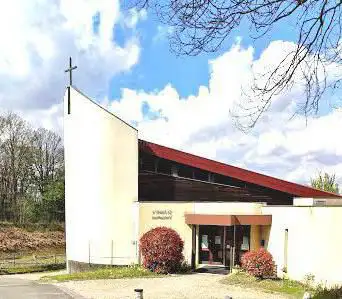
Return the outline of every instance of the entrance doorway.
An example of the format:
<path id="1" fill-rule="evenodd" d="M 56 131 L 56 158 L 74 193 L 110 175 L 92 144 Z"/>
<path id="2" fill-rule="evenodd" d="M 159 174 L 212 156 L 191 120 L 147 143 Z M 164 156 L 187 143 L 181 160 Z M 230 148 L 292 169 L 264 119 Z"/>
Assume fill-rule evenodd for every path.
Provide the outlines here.
<path id="1" fill-rule="evenodd" d="M 208 264 L 217 265 L 232 266 L 240 263 L 240 259 L 242 254 L 250 249 L 250 226 L 248 225 L 225 226 L 207 225 L 203 226 L 199 224 L 199 264 Z"/>
<path id="2" fill-rule="evenodd" d="M 200 263 L 205 264 L 223 264 L 223 239 L 224 227 L 220 226 L 199 226 L 200 246 L 199 259 L 200 257 Z"/>

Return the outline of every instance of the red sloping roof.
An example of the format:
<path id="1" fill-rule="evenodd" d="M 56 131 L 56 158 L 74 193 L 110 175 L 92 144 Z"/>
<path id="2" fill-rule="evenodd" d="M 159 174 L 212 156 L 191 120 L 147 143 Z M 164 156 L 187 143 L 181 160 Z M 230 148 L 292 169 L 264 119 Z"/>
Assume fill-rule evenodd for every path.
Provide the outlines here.
<path id="1" fill-rule="evenodd" d="M 342 198 L 340 195 L 323 191 L 299 184 L 290 182 L 244 169 L 201 157 L 181 151 L 142 140 L 139 140 L 139 148 L 144 151 L 152 154 L 158 157 L 170 160 L 193 167 L 211 172 L 227 176 L 250 183 L 262 186 L 283 192 L 291 194 L 296 197 L 301 197 L 326 198 L 337 197 Z"/>

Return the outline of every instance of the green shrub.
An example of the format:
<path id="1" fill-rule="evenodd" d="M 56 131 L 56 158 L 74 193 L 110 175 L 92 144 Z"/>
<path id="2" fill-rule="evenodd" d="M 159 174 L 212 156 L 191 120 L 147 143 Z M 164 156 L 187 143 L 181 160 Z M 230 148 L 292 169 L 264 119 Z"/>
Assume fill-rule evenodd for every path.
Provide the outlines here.
<path id="1" fill-rule="evenodd" d="M 311 273 L 309 273 L 305 275 L 303 281 L 303 285 L 304 283 L 305 288 L 309 290 L 310 289 L 314 286 L 315 279 L 315 275 Z"/>
<path id="2" fill-rule="evenodd" d="M 342 286 L 334 286 L 330 288 L 325 287 L 321 286 L 318 286 L 314 294 L 313 299 L 338 299 L 342 298 Z"/>

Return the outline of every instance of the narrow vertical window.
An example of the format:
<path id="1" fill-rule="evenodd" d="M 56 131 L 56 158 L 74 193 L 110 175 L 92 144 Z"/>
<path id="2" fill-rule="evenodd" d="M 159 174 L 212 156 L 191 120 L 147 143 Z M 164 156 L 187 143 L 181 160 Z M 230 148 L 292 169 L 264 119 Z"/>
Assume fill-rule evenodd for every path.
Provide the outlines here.
<path id="1" fill-rule="evenodd" d="M 284 242 L 284 267 L 287 272 L 288 262 L 288 229 L 285 229 Z"/>
<path id="2" fill-rule="evenodd" d="M 72 113 L 71 112 L 70 107 L 70 86 L 66 89 L 68 89 L 68 100 L 67 104 L 68 114 Z"/>

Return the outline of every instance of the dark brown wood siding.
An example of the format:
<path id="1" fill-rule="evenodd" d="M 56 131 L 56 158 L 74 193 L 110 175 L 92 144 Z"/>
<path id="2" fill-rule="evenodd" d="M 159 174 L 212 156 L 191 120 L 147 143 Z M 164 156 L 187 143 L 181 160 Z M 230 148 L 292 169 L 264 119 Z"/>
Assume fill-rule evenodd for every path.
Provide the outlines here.
<path id="1" fill-rule="evenodd" d="M 256 186 L 233 186 L 207 182 L 191 179 L 145 171 L 141 171 L 139 174 L 139 201 L 198 201 L 251 202 L 265 202 L 270 205 L 292 205 L 293 201 L 292 196 L 278 191 L 268 190 L 265 188 L 259 188 Z"/>

